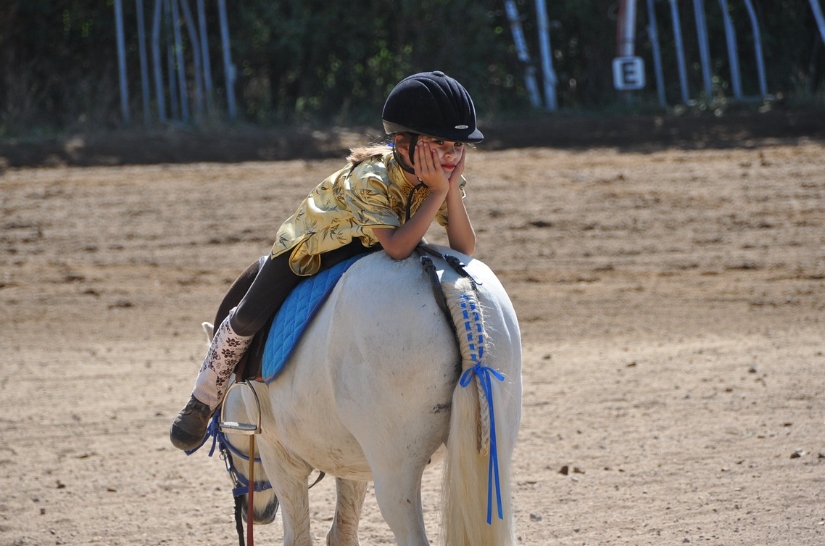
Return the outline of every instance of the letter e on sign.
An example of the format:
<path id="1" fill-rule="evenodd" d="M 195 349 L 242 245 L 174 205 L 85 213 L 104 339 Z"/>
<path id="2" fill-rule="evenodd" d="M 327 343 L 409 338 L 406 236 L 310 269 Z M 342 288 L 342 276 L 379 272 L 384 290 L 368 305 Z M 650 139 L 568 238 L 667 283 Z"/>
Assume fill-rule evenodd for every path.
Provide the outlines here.
<path id="1" fill-rule="evenodd" d="M 614 87 L 618 90 L 622 91 L 631 90 L 636 90 L 644 88 L 645 84 L 644 64 L 642 58 L 633 56 L 635 57 L 620 57 L 614 58 L 612 66 L 613 70 Z"/>

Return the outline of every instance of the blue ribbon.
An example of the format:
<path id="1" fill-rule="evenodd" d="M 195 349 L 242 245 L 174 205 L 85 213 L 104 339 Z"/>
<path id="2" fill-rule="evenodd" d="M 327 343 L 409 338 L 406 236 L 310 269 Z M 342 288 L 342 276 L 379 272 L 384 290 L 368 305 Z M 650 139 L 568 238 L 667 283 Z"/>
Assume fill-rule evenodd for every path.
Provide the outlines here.
<path id="1" fill-rule="evenodd" d="M 212 442 L 208 456 L 212 457 L 217 446 L 242 459 L 249 462 L 250 457 L 237 449 L 229 442 L 225 435 L 220 429 L 219 416 L 219 412 L 215 412 L 207 428 L 207 433 L 199 446 L 191 450 L 186 451 L 187 456 L 199 450 L 207 441 L 211 436 Z M 225 462 L 227 467 L 227 471 L 233 479 L 236 485 L 233 489 L 233 496 L 237 497 L 242 495 L 248 493 L 249 485 L 248 479 L 238 472 L 234 466 L 234 461 L 230 457 Z M 271 482 L 266 481 L 256 481 L 253 486 L 255 492 L 260 492 L 272 488 Z M 253 462 L 260 463 L 261 461 L 260 457 L 255 457 Z"/>
<path id="2" fill-rule="evenodd" d="M 492 393 L 492 383 L 491 376 L 500 381 L 504 381 L 504 375 L 494 369 L 483 365 L 479 362 L 472 367 L 467 369 L 460 378 L 460 385 L 466 388 L 471 382 L 474 374 L 478 377 L 488 403 L 490 422 L 490 436 L 491 440 L 488 475 L 488 500 L 487 523 L 492 524 L 492 505 L 493 479 L 495 479 L 496 496 L 499 519 L 503 520 L 503 515 L 497 451 L 496 429 Z"/>
<path id="3" fill-rule="evenodd" d="M 236 471 L 233 475 L 237 482 L 238 486 L 232 489 L 233 497 L 238 497 L 245 494 L 248 494 L 249 490 L 249 483 L 248 479 Z M 272 488 L 271 482 L 266 481 L 256 481 L 253 486 L 254 491 L 259 493 Z"/>
<path id="4" fill-rule="evenodd" d="M 206 444 L 211 436 L 212 442 L 208 456 L 212 457 L 216 447 L 219 444 L 227 449 L 235 455 L 246 461 L 249 461 L 249 456 L 241 452 L 230 443 L 220 428 L 219 417 L 219 411 L 216 411 L 213 415 L 207 428 L 207 433 L 199 446 L 184 452 L 188 455 L 191 455 L 197 451 Z M 261 462 L 260 456 L 253 459 L 257 463 Z"/>

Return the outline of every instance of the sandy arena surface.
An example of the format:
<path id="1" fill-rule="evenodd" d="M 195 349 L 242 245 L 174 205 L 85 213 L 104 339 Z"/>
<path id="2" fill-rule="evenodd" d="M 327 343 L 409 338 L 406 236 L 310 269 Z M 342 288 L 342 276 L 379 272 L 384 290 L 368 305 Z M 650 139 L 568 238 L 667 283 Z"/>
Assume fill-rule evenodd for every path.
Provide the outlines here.
<path id="1" fill-rule="evenodd" d="M 468 206 L 479 234 L 477 256 L 499 274 L 517 309 L 523 333 L 525 390 L 522 427 L 515 457 L 515 514 L 520 542 L 526 545 L 680 544 L 819 545 L 825 539 L 825 144 L 805 140 L 740 148 L 635 152 L 609 148 L 567 152 L 546 148 L 473 152 L 468 161 Z M 100 167 L 8 168 L 0 183 L 0 545 L 103 544 L 111 545 L 236 544 L 230 484 L 220 460 L 200 452 L 188 458 L 168 444 L 168 425 L 187 398 L 206 346 L 200 323 L 210 318 L 235 274 L 268 249 L 275 230 L 307 191 L 341 164 L 340 160 L 277 162 Z M 325 480 L 311 492 L 313 536 L 321 544 L 332 518 L 333 480 Z M 395 544 L 369 490 L 360 535 L 363 545 Z M 438 469 L 425 474 L 425 512 L 432 541 L 437 544 Z M 281 520 L 255 529 L 258 544 L 281 544 Z"/>

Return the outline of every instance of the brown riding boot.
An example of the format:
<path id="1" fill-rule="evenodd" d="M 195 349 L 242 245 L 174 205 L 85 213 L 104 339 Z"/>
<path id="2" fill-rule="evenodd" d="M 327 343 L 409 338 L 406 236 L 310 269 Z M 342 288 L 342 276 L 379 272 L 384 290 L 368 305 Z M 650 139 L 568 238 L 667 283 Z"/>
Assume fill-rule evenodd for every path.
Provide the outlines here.
<path id="1" fill-rule="evenodd" d="M 199 372 L 194 389 L 189 401 L 173 422 L 170 432 L 170 440 L 175 447 L 187 451 L 200 447 L 205 436 L 211 415 L 222 401 L 226 391 L 226 386 L 240 359 L 252 341 L 253 336 L 242 336 L 234 332 L 230 324 L 230 319 L 234 313 L 233 309 L 214 334 L 208 353 Z"/>
<path id="2" fill-rule="evenodd" d="M 170 432 L 170 439 L 173 445 L 179 449 L 187 451 L 194 449 L 200 446 L 203 442 L 209 422 L 213 412 L 208 405 L 204 404 L 192 395 L 189 401 L 186 405 L 180 412 L 172 424 Z"/>

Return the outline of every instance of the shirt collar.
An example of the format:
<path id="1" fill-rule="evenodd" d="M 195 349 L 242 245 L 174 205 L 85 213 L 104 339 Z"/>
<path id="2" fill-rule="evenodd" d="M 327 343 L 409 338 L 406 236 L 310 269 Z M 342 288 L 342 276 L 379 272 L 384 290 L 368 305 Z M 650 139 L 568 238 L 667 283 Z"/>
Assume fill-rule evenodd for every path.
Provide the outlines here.
<path id="1" fill-rule="evenodd" d="M 403 190 L 408 190 L 415 186 L 415 185 L 408 180 L 403 170 L 391 151 L 383 155 L 383 160 L 387 168 L 387 171 L 390 178 L 397 186 Z"/>

